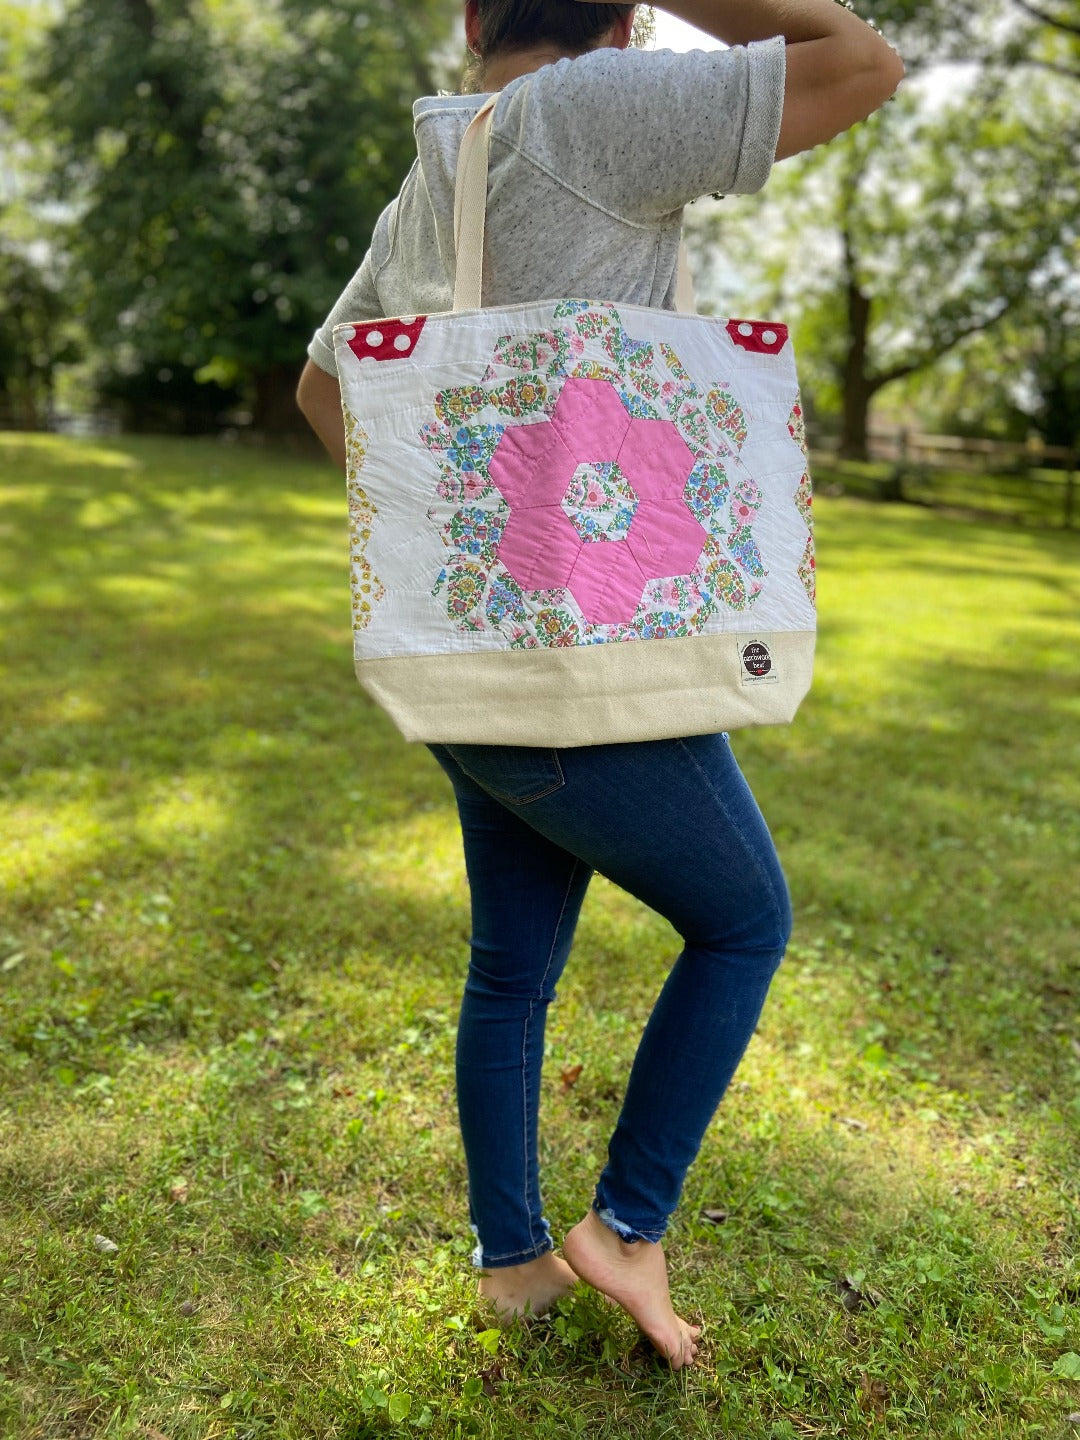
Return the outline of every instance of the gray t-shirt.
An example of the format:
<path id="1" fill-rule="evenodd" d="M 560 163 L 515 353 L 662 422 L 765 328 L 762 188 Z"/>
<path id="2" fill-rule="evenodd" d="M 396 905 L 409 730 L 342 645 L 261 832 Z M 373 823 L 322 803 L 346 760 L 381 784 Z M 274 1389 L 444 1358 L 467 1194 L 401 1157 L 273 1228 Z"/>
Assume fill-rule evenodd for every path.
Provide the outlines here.
<path id="1" fill-rule="evenodd" d="M 765 184 L 773 164 L 783 110 L 786 50 L 782 37 L 743 48 L 682 54 L 606 48 L 544 67 L 508 83 L 497 102 L 492 126 L 483 297 L 486 306 L 571 296 L 673 309 L 683 206 L 712 192 L 754 193 Z M 336 375 L 332 333 L 334 324 L 451 310 L 455 259 L 453 227 L 455 169 L 461 140 L 485 95 L 421 98 L 413 108 L 418 156 L 399 193 L 379 218 L 367 256 L 309 346 L 308 355 L 323 370 Z"/>

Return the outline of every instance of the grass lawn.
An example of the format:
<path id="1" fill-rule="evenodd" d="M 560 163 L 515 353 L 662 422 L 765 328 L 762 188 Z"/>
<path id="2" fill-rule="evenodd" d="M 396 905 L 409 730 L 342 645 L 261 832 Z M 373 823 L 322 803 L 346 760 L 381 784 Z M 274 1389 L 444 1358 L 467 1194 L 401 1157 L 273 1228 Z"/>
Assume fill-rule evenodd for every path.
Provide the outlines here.
<path id="1" fill-rule="evenodd" d="M 799 1440 L 803 1437 L 1078 1437 L 1080 1429 L 1080 952 L 1077 944 L 1080 547 L 1075 537 L 839 498 L 819 504 L 821 635 L 817 684 L 794 728 L 738 736 L 737 749 L 778 839 L 796 904 L 797 933 L 748 1056 L 691 1175 L 669 1245 L 677 1306 L 707 1326 L 701 1366 L 674 1376 L 641 1349 L 631 1323 L 582 1292 L 547 1323 L 499 1334 L 476 1306 L 452 1080 L 453 1033 L 469 925 L 450 789 L 424 749 L 405 746 L 354 683 L 349 650 L 343 485 L 318 461 L 207 443 L 0 436 L 0 1436 L 196 1440 L 250 1437 L 708 1437 L 712 1440 Z M 596 882 L 551 1023 L 543 1118 L 547 1209 L 557 1235 L 580 1216 L 590 1196 L 639 1031 L 675 949 L 666 924 L 605 882 Z"/>

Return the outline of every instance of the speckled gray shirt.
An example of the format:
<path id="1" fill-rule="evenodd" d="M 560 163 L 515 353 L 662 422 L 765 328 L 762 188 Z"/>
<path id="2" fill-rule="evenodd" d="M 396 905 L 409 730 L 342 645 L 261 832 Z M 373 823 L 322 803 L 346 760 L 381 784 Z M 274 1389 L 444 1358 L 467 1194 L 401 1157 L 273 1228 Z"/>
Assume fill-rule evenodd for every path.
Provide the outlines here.
<path id="1" fill-rule="evenodd" d="M 683 53 L 604 49 L 550 65 L 510 82 L 497 101 L 492 130 L 483 298 L 485 306 L 571 296 L 673 308 L 683 206 L 712 192 L 752 193 L 764 186 L 773 164 L 784 104 L 786 46 L 781 38 L 726 50 Z M 321 369 L 336 375 L 332 336 L 334 324 L 405 314 L 433 314 L 451 309 L 455 260 L 453 229 L 454 179 L 461 137 L 485 99 L 482 95 L 421 98 L 413 108 L 418 156 L 398 196 L 379 217 L 367 256 L 309 346 L 308 355 Z"/>

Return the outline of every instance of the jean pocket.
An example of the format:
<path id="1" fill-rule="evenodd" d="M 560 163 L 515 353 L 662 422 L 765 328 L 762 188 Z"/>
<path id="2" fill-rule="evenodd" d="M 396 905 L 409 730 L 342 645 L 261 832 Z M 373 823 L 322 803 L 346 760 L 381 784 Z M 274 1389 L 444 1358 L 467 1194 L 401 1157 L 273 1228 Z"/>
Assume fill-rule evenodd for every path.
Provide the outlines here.
<path id="1" fill-rule="evenodd" d="M 528 805 L 562 789 L 566 782 L 556 749 L 491 745 L 453 745 L 444 747 L 465 773 L 495 799 L 516 806 Z"/>

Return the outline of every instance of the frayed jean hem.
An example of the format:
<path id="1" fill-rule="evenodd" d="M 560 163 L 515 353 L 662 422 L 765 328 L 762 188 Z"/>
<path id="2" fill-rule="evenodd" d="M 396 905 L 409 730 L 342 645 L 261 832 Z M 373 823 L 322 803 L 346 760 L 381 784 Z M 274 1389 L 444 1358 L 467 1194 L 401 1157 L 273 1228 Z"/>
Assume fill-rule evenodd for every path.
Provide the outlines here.
<path id="1" fill-rule="evenodd" d="M 618 1219 L 611 1207 L 602 1207 L 598 1202 L 594 1202 L 593 1209 L 602 1223 L 626 1243 L 635 1243 L 644 1240 L 652 1244 L 659 1243 L 665 1233 L 664 1229 L 652 1230 L 638 1229 L 627 1224 Z"/>
<path id="2" fill-rule="evenodd" d="M 544 1238 L 532 1246 L 518 1251 L 500 1255 L 488 1255 L 479 1239 L 478 1229 L 475 1225 L 469 1226 L 477 1242 L 472 1252 L 471 1262 L 474 1269 L 490 1270 L 524 1264 L 550 1253 L 554 1248 L 548 1223 L 545 1219 L 542 1223 L 544 1231 Z"/>

